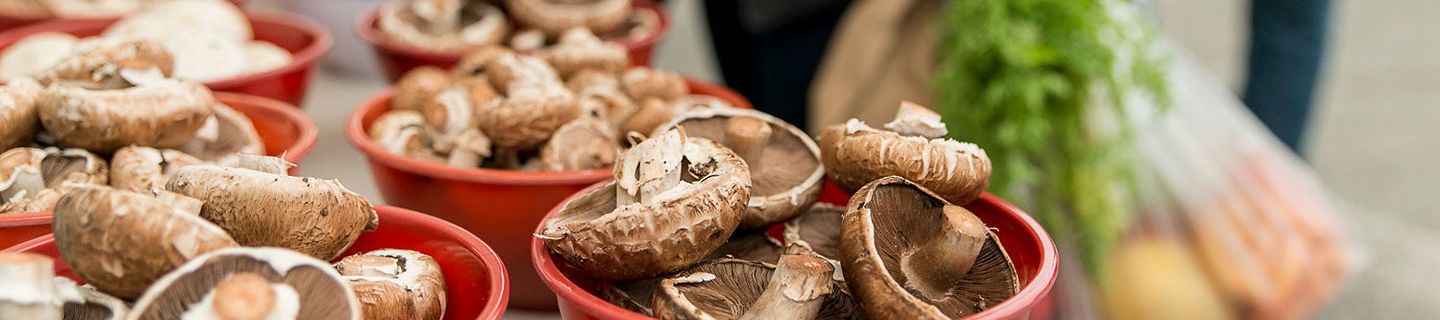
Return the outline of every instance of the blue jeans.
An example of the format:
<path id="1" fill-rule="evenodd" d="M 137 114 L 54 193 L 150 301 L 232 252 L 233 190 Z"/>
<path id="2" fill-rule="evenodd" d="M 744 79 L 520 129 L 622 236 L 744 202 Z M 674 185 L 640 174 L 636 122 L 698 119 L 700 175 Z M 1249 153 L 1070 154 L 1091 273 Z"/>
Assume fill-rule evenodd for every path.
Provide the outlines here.
<path id="1" fill-rule="evenodd" d="M 1302 154 L 1304 137 L 1323 60 L 1329 25 L 1331 0 L 1253 0 L 1251 7 L 1251 43 L 1248 65 L 1248 78 L 1244 89 L 1243 100 L 1261 121 L 1282 141 L 1293 150 Z"/>

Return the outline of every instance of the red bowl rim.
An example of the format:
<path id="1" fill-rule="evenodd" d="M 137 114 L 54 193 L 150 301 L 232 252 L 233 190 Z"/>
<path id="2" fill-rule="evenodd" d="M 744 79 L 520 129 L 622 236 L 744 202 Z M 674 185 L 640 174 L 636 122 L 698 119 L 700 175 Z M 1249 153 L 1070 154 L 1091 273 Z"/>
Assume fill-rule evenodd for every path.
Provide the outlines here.
<path id="1" fill-rule="evenodd" d="M 409 56 L 418 57 L 430 60 L 458 60 L 465 54 L 467 50 L 436 50 L 418 47 L 403 43 L 392 41 L 382 35 L 375 26 L 383 5 L 368 11 L 357 19 L 354 25 L 354 32 L 361 38 L 375 47 Z M 652 1 L 646 0 L 635 0 L 633 4 L 636 9 L 655 11 L 659 19 L 659 26 L 653 33 L 640 36 L 623 38 L 613 41 L 622 45 L 628 50 L 632 51 L 638 49 L 652 46 L 668 33 L 670 26 L 670 18 L 668 12 L 661 6 Z"/>
<path id="2" fill-rule="evenodd" d="M 1051 292 L 1055 284 L 1058 273 L 1058 252 L 1051 238 L 1039 223 L 1022 210 L 998 197 L 986 192 L 976 201 L 995 205 L 1012 218 L 1021 221 L 1031 236 L 1038 240 L 1041 246 L 1041 265 L 1035 277 L 1012 297 L 979 313 L 972 315 L 966 319 L 987 319 L 1009 317 L 1025 314 L 1029 308 Z M 561 274 L 544 245 L 543 240 L 537 237 L 531 240 L 531 260 L 533 265 L 543 282 L 561 299 L 579 305 L 585 314 L 602 319 L 647 319 L 651 318 L 615 305 L 596 296 L 572 282 L 569 278 Z M 555 215 L 559 209 L 580 196 L 605 186 L 609 181 L 604 181 L 588 187 L 564 200 L 543 217 L 534 232 L 538 234 L 543 232 L 544 222 Z"/>
<path id="3" fill-rule="evenodd" d="M 471 233 L 445 220 L 404 208 L 385 205 L 375 206 L 376 212 L 385 211 L 389 215 L 405 216 L 410 219 L 436 229 L 441 233 L 455 239 L 476 255 L 487 268 L 486 276 L 490 279 L 489 294 L 489 299 L 476 319 L 500 319 L 503 315 L 508 304 L 509 280 L 508 273 L 503 262 L 490 246 Z M 45 235 L 17 244 L 0 252 L 23 252 L 54 241 L 54 234 Z M 41 213 L 49 216 L 48 212 Z"/>
<path id="4" fill-rule="evenodd" d="M 310 19 L 300 15 L 282 12 L 257 12 L 245 10 L 246 18 L 252 25 L 259 24 L 277 25 L 293 33 L 301 33 L 309 35 L 315 39 L 298 51 L 292 52 L 292 60 L 284 66 L 260 72 L 242 74 L 229 78 L 208 81 L 201 83 L 214 90 L 225 90 L 275 78 L 299 70 L 313 67 L 316 61 L 327 53 L 334 44 L 334 39 L 322 26 Z M 57 19 L 28 25 L 0 32 L 0 43 L 13 44 L 25 38 L 38 33 L 52 31 L 65 33 L 86 28 L 90 23 L 77 24 L 77 22 L 103 22 L 107 27 L 120 19 L 118 18 L 75 18 L 71 19 Z"/>
<path id="5" fill-rule="evenodd" d="M 541 185 L 582 184 L 591 183 L 609 178 L 612 174 L 610 168 L 589 170 L 561 172 L 534 172 L 481 168 L 461 168 L 421 161 L 389 152 L 371 140 L 364 128 L 363 117 L 377 108 L 389 108 L 388 102 L 393 98 L 393 90 L 387 89 L 358 107 L 350 114 L 345 124 L 346 137 L 354 147 L 360 151 L 369 159 L 389 168 L 393 168 L 419 175 L 440 179 L 464 181 L 472 183 L 533 186 Z M 707 93 L 728 102 L 737 103 L 736 107 L 753 109 L 749 102 L 731 89 L 701 80 L 686 77 L 686 81 L 692 92 L 697 88 L 706 88 Z"/>
<path id="6" fill-rule="evenodd" d="M 249 108 L 261 109 L 281 114 L 290 122 L 299 127 L 300 132 L 299 136 L 290 147 L 283 152 L 285 160 L 298 164 L 309 153 L 316 143 L 318 136 L 318 128 L 314 122 L 293 105 L 269 98 L 245 94 L 222 92 L 214 92 L 213 94 L 217 100 L 228 105 L 234 102 L 241 102 Z M 24 212 L 18 213 L 0 214 L 0 229 L 15 227 L 40 225 L 50 223 L 51 217 L 50 212 Z"/>

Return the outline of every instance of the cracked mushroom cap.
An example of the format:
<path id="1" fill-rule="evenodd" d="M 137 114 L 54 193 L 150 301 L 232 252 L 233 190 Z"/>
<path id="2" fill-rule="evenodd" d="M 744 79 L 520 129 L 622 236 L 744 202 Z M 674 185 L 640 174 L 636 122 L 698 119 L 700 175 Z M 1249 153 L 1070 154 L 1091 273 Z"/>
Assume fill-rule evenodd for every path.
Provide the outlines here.
<path id="1" fill-rule="evenodd" d="M 608 167 L 614 164 L 621 148 L 615 133 L 608 124 L 597 119 L 587 118 L 577 118 L 556 130 L 550 139 L 540 152 L 540 158 L 542 170 L 555 172 L 597 169 Z"/>
<path id="2" fill-rule="evenodd" d="M 175 171 L 166 185 L 166 190 L 197 199 L 205 202 L 199 216 L 216 223 L 244 246 L 268 246 L 289 248 L 324 260 L 333 259 L 354 243 L 361 233 L 374 230 L 378 223 L 378 217 L 369 202 L 361 196 L 347 189 L 337 181 L 305 177 L 294 177 L 246 169 L 202 164 L 181 168 Z"/>
<path id="3" fill-rule="evenodd" d="M 991 171 L 991 162 L 984 150 L 974 144 L 959 142 L 949 139 L 933 139 L 917 136 L 904 136 L 895 132 L 874 129 L 857 119 L 851 119 L 845 124 L 828 127 L 820 136 L 822 160 L 833 181 L 847 192 L 853 192 L 870 181 L 887 176 L 900 176 L 923 185 L 941 195 L 948 201 L 958 204 L 965 204 L 979 197 L 987 185 Z"/>
<path id="4" fill-rule="evenodd" d="M 618 30 L 626 26 L 632 9 L 632 0 L 506 0 L 505 3 L 509 11 L 520 25 L 541 30 L 551 37 L 558 37 L 568 30 L 578 27 L 582 27 L 592 30 L 598 34 L 607 34 Z"/>
<path id="5" fill-rule="evenodd" d="M 32 144 L 39 127 L 37 103 L 43 89 L 36 81 L 26 78 L 10 80 L 7 85 L 0 89 L 0 123 L 6 124 L 0 127 L 0 149 L 7 149 L 26 146 Z"/>
<path id="6" fill-rule="evenodd" d="M 112 155 L 111 168 L 109 176 L 110 186 L 117 189 L 143 193 L 150 193 L 157 189 L 163 189 L 168 178 L 176 169 L 191 165 L 206 163 L 206 161 L 194 157 L 186 153 L 171 149 L 159 149 L 137 146 L 130 146 L 118 150 Z"/>
<path id="7" fill-rule="evenodd" d="M 750 192 L 749 170 L 737 155 L 717 143 L 700 138 L 686 139 L 680 131 L 673 131 L 642 142 L 617 159 L 616 181 L 566 203 L 554 217 L 544 222 L 545 230 L 536 236 L 545 239 L 546 246 L 578 269 L 598 278 L 618 280 L 637 279 L 679 271 L 698 262 L 725 242 L 737 226 Z"/>
<path id="8" fill-rule="evenodd" d="M 774 264 L 730 259 L 720 259 L 697 266 L 678 275 L 661 281 L 653 296 L 654 315 L 662 319 L 850 319 L 855 307 L 838 282 L 833 281 L 834 268 L 822 258 L 811 254 L 789 253 L 779 258 L 778 264 Z"/>
<path id="9" fill-rule="evenodd" d="M 55 277 L 54 279 L 57 295 L 62 299 L 64 319 L 71 320 L 120 320 L 129 312 L 129 307 L 124 301 L 89 287 L 81 286 L 68 278 L 62 277 Z"/>
<path id="10" fill-rule="evenodd" d="M 682 126 L 690 136 L 720 141 L 745 159 L 752 174 L 752 194 L 740 228 L 761 228 L 790 219 L 804 212 L 818 199 L 825 172 L 820 160 L 820 150 L 808 134 L 784 121 L 762 112 L 733 108 L 706 108 L 679 115 L 657 130 L 663 130 Z"/>
<path id="11" fill-rule="evenodd" d="M 193 214 L 174 207 L 161 200 L 144 194 L 118 190 L 102 186 L 80 186 L 62 196 L 55 208 L 53 227 L 56 245 L 62 258 L 73 267 L 76 274 L 86 282 L 102 291 L 123 299 L 135 299 L 157 279 L 184 263 L 207 252 L 238 245 L 225 231 Z"/>
<path id="12" fill-rule="evenodd" d="M 214 113 L 197 132 L 195 138 L 179 147 L 178 150 L 202 160 L 209 162 L 225 162 L 233 159 L 239 154 L 263 155 L 264 149 L 263 142 L 251 119 L 247 116 L 223 104 L 215 104 Z"/>
<path id="13" fill-rule="evenodd" d="M 879 179 L 862 188 L 854 195 L 842 219 L 841 260 L 845 277 L 851 290 L 864 306 L 868 317 L 878 319 L 922 319 L 960 318 L 976 313 L 1010 298 L 1019 290 L 1019 283 L 1014 266 L 998 240 L 975 215 L 962 207 L 950 204 L 938 195 L 921 186 L 900 177 L 891 176 Z"/>
<path id="14" fill-rule="evenodd" d="M 335 264 L 335 268 L 351 285 L 367 318 L 376 319 L 407 319 L 438 320 L 445 314 L 446 300 L 446 285 L 440 266 L 432 257 L 416 251 L 395 249 L 381 249 L 347 257 Z"/>
<path id="15" fill-rule="evenodd" d="M 419 110 L 434 97 L 449 87 L 454 80 L 446 71 L 432 66 L 422 66 L 405 73 L 395 84 L 395 93 L 391 105 L 391 110 L 395 111 L 406 110 Z"/>
<path id="16" fill-rule="evenodd" d="M 300 253 L 278 248 L 260 248 L 239 247 L 219 250 L 196 258 L 166 275 L 149 288 L 136 303 L 128 319 L 362 319 L 361 307 L 349 284 L 329 264 Z"/>
<path id="17" fill-rule="evenodd" d="M 93 90 L 71 85 L 52 85 L 41 98 L 39 106 L 40 119 L 45 129 L 63 145 L 86 149 L 101 153 L 109 153 L 126 146 L 137 145 L 161 148 L 172 148 L 180 146 L 191 140 L 212 114 L 215 101 L 209 90 L 198 83 L 164 80 L 158 83 L 123 89 Z"/>
<path id="18" fill-rule="evenodd" d="M 4 284 L 4 290 L 0 290 L 0 314 L 9 319 L 61 319 L 62 309 L 56 302 L 57 294 L 55 286 L 53 260 L 40 254 L 24 253 L 0 252 L 0 284 Z"/>

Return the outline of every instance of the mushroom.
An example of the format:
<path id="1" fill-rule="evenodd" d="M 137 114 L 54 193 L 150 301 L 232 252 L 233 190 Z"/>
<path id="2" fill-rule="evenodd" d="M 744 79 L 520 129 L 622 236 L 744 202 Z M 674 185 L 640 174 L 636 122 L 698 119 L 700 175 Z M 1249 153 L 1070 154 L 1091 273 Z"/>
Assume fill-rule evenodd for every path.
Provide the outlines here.
<path id="1" fill-rule="evenodd" d="M 496 54 L 485 62 L 484 73 L 494 87 L 501 93 L 507 96 L 516 95 L 512 86 L 557 86 L 563 89 L 564 85 L 554 68 L 542 58 L 518 54 L 512 51 L 503 51 Z"/>
<path id="2" fill-rule="evenodd" d="M 618 77 L 614 74 L 590 69 L 577 72 L 568 78 L 566 85 L 579 99 L 582 111 L 586 116 L 603 120 L 610 124 L 613 129 L 619 130 L 624 121 L 628 119 L 637 109 L 635 102 L 631 100 L 621 88 Z"/>
<path id="3" fill-rule="evenodd" d="M 381 249 L 347 257 L 334 265 L 340 275 L 348 281 L 362 306 L 367 319 L 407 319 L 438 320 L 444 315 L 446 304 L 446 284 L 440 266 L 432 257 L 416 251 L 393 249 Z"/>
<path id="4" fill-rule="evenodd" d="M 54 66 L 71 54 L 80 39 L 66 33 L 56 32 L 42 32 L 22 38 L 4 50 L 0 52 L 0 81 L 10 81 L 42 72 Z"/>
<path id="5" fill-rule="evenodd" d="M 0 197 L 10 203 L 0 208 L 0 212 L 27 212 L 48 211 L 54 207 L 60 196 L 71 189 L 73 184 L 106 184 L 108 179 L 108 167 L 104 160 L 83 149 L 60 149 L 51 147 L 46 149 L 28 148 L 19 148 L 10 150 L 0 155 Z"/>
<path id="6" fill-rule="evenodd" d="M 657 130 L 664 130 L 675 127 L 684 127 L 691 136 L 720 141 L 741 156 L 750 168 L 753 186 L 751 196 L 744 216 L 741 221 L 740 228 L 761 228 L 790 219 L 804 212 L 818 199 L 825 171 L 820 162 L 820 150 L 805 132 L 779 119 L 762 112 L 733 108 L 707 108 L 681 114 Z"/>
<path id="7" fill-rule="evenodd" d="M 904 177 L 940 194 L 951 203 L 963 205 L 979 197 L 987 185 L 991 172 L 991 162 L 984 150 L 974 144 L 958 142 L 950 139 L 931 138 L 875 129 L 855 118 L 846 123 L 829 127 L 820 136 L 822 160 L 832 180 L 845 191 L 851 192 L 876 179 L 892 175 Z M 889 125 L 911 134 L 921 131 L 932 134 L 939 132 L 926 124 L 935 122 L 933 118 L 926 120 L 924 113 L 908 108 L 902 108 L 896 120 Z"/>
<path id="8" fill-rule="evenodd" d="M 675 116 L 673 109 L 664 102 L 656 99 L 648 99 L 639 104 L 639 107 L 634 111 L 619 124 L 623 134 L 653 132 L 657 130 L 666 123 L 672 121 Z"/>
<path id="9" fill-rule="evenodd" d="M 261 41 L 250 41 L 245 44 L 244 49 L 246 54 L 247 66 L 246 71 L 251 73 L 277 69 L 290 63 L 293 59 L 293 55 L 287 50 L 272 43 Z"/>
<path id="10" fill-rule="evenodd" d="M 296 165 L 282 158 L 269 156 L 248 154 L 242 154 L 237 157 L 233 164 L 227 164 L 227 166 L 246 169 L 275 175 L 288 176 L 291 169 L 295 168 Z"/>
<path id="11" fill-rule="evenodd" d="M 688 86 L 681 75 L 671 72 L 653 69 L 646 67 L 635 67 L 626 71 L 621 77 L 622 83 L 628 95 L 636 101 L 643 101 L 649 99 L 656 99 L 668 102 L 673 102 L 688 96 Z"/>
<path id="12" fill-rule="evenodd" d="M 130 146 L 118 150 L 113 154 L 111 163 L 112 167 L 109 175 L 110 185 L 117 189 L 143 193 L 149 193 L 157 189 L 162 189 L 170 174 L 180 167 L 204 163 L 204 161 L 177 150 L 167 149 L 162 150 L 148 147 Z"/>
<path id="13" fill-rule="evenodd" d="M 841 219 L 846 210 L 844 207 L 821 203 L 817 203 L 804 213 L 785 223 L 784 237 L 789 241 L 804 241 L 819 255 L 825 258 L 838 261 L 840 257 L 839 251 L 841 232 Z"/>
<path id="14" fill-rule="evenodd" d="M 1015 267 L 997 239 L 975 215 L 962 207 L 948 203 L 939 195 L 922 186 L 895 175 L 878 179 L 861 188 L 853 197 L 842 219 L 841 262 L 848 286 L 864 306 L 868 317 L 878 319 L 922 319 L 961 318 L 976 313 L 1008 299 L 1018 291 L 1019 285 Z"/>
<path id="15" fill-rule="evenodd" d="M 557 130 L 563 125 L 580 116 L 581 110 L 574 96 L 559 83 L 519 81 L 510 84 L 506 92 L 507 96 L 500 104 L 480 110 L 479 127 L 495 146 L 506 149 L 527 150 L 540 146 Z"/>
<path id="16" fill-rule="evenodd" d="M 510 50 L 499 46 L 485 46 L 471 51 L 461 58 L 461 59 L 455 66 L 451 68 L 451 74 L 455 77 L 461 79 L 472 77 L 484 77 L 486 73 L 486 68 L 490 61 L 504 54 L 511 52 Z"/>
<path id="17" fill-rule="evenodd" d="M 168 77 L 173 74 L 175 63 L 171 52 L 157 42 L 146 40 L 114 40 L 98 39 L 77 44 L 79 53 L 68 56 L 36 75 L 37 80 L 46 85 L 59 83 L 84 84 L 92 88 L 123 88 L 155 81 L 155 79 Z"/>
<path id="18" fill-rule="evenodd" d="M 215 104 L 213 116 L 209 117 L 197 132 L 195 138 L 180 146 L 178 150 L 208 162 L 223 162 L 230 161 L 239 154 L 261 154 L 265 151 L 263 142 L 251 119 L 247 116 L 223 104 Z"/>
<path id="19" fill-rule="evenodd" d="M 71 266 L 79 277 L 100 290 L 122 299 L 135 299 L 157 279 L 189 260 L 217 249 L 236 246 L 236 242 L 219 227 L 193 214 L 173 207 L 161 200 L 144 194 L 118 190 L 103 186 L 79 186 L 61 197 L 54 211 L 53 229 L 57 248 L 62 258 Z"/>
<path id="20" fill-rule="evenodd" d="M 629 64 L 629 58 L 626 49 L 619 44 L 604 42 L 585 28 L 576 28 L 566 31 L 557 44 L 542 53 L 544 57 L 556 70 L 561 77 L 567 79 L 581 71 L 592 70 L 608 73 L 618 73 L 624 71 Z"/>
<path id="21" fill-rule="evenodd" d="M 166 190 L 198 199 L 205 202 L 199 216 L 213 222 L 233 236 L 238 243 L 247 246 L 271 246 L 291 249 L 325 260 L 333 259 L 354 243 L 361 233 L 374 230 L 379 222 L 374 209 L 363 197 L 348 190 L 337 181 L 303 177 L 294 177 L 246 169 L 202 164 L 181 168 L 173 173 L 166 186 Z"/>
<path id="22" fill-rule="evenodd" d="M 506 6 L 519 24 L 540 30 L 552 37 L 557 37 L 567 30 L 578 27 L 584 27 L 601 34 L 608 33 L 624 27 L 632 9 L 632 0 L 505 0 Z"/>
<path id="23" fill-rule="evenodd" d="M 546 44 L 546 33 L 537 29 L 523 29 L 513 34 L 509 42 L 509 47 L 515 50 L 527 51 L 532 50 L 539 50 L 544 48 Z"/>
<path id="24" fill-rule="evenodd" d="M 31 253 L 22 253 L 0 252 L 0 284 L 4 284 L 5 289 L 0 291 L 0 314 L 9 319 L 61 319 L 63 309 L 56 303 L 57 299 L 55 283 L 52 279 L 54 272 L 53 262 L 49 257 Z"/>
<path id="25" fill-rule="evenodd" d="M 121 320 L 129 311 L 129 307 L 124 301 L 96 290 L 92 288 L 78 285 L 74 281 L 64 277 L 54 277 L 57 294 L 63 303 L 63 318 L 69 320 Z"/>
<path id="26" fill-rule="evenodd" d="M 63 145 L 87 149 L 102 153 L 109 153 L 126 146 L 137 145 L 161 148 L 174 148 L 190 141 L 212 113 L 215 102 L 209 89 L 197 83 L 162 80 L 156 83 L 122 89 L 94 90 L 72 85 L 52 85 L 41 98 L 39 105 L 39 116 L 44 128 Z"/>
<path id="27" fill-rule="evenodd" d="M 652 301 L 653 294 L 659 287 L 659 282 L 665 278 L 649 278 L 631 281 L 618 281 L 600 282 L 596 294 L 610 303 L 653 318 Z"/>
<path id="28" fill-rule="evenodd" d="M 758 230 L 750 230 L 748 231 L 737 231 L 722 245 L 717 249 L 709 254 L 704 260 L 712 260 L 724 258 L 730 258 L 749 261 L 772 263 L 777 263 L 784 250 L 783 244 L 768 236 L 765 232 Z"/>
<path id="29" fill-rule="evenodd" d="M 423 106 L 421 111 L 430 130 L 435 133 L 434 149 L 443 153 L 451 153 L 460 144 L 464 161 L 458 161 L 457 166 L 477 166 L 479 160 L 489 155 L 489 139 L 477 130 L 478 120 L 477 114 L 500 103 L 501 99 L 485 78 L 471 77 L 459 81 L 437 95 L 428 103 Z M 461 134 L 468 131 L 472 132 L 465 135 Z"/>
<path id="30" fill-rule="evenodd" d="M 792 246 L 776 265 L 730 259 L 723 259 L 701 265 L 678 276 L 662 280 L 653 298 L 654 314 L 661 319 L 825 319 L 837 318 L 830 314 L 822 315 L 822 310 L 832 312 L 849 312 L 852 308 L 840 285 L 832 280 L 835 269 L 824 259 Z"/>
<path id="31" fill-rule="evenodd" d="M 0 89 L 0 123 L 6 124 L 0 127 L 0 149 L 6 150 L 17 147 L 27 146 L 34 140 L 39 124 L 36 104 L 43 89 L 33 80 L 25 78 L 11 80 L 7 85 Z"/>
<path id="32" fill-rule="evenodd" d="M 715 142 L 699 138 L 686 139 L 682 131 L 672 130 L 640 143 L 620 156 L 614 169 L 616 181 L 582 195 L 562 206 L 558 214 L 542 224 L 546 227 L 536 236 L 543 239 L 548 247 L 578 269 L 598 278 L 617 280 L 638 279 L 679 271 L 696 263 L 724 243 L 735 229 L 750 193 L 749 170 L 737 155 Z"/>
<path id="33" fill-rule="evenodd" d="M 509 28 L 504 12 L 490 4 L 482 1 L 442 0 L 414 0 L 390 4 L 382 7 L 377 25 L 382 34 L 391 40 L 416 46 L 441 50 L 454 50 L 499 44 L 503 39 Z"/>
<path id="34" fill-rule="evenodd" d="M 611 166 L 620 152 L 620 147 L 616 136 L 607 123 L 596 119 L 578 118 L 557 129 L 545 146 L 540 150 L 540 159 L 543 171 L 568 171 L 598 169 Z"/>
<path id="35" fill-rule="evenodd" d="M 397 82 L 395 86 L 395 94 L 391 104 L 391 111 L 420 110 L 424 105 L 428 104 L 431 99 L 450 86 L 453 80 L 444 70 L 431 66 L 422 66 L 405 73 Z"/>
<path id="36" fill-rule="evenodd" d="M 369 132 L 371 139 L 390 152 L 423 161 L 435 163 L 445 163 L 446 161 L 432 149 L 434 144 L 432 135 L 427 128 L 424 117 L 421 113 L 415 110 L 397 110 L 385 113 L 375 120 L 371 127 Z"/>
<path id="37" fill-rule="evenodd" d="M 156 281 L 135 304 L 126 319 L 361 319 L 362 315 L 360 304 L 347 281 L 326 263 L 300 253 L 278 248 L 258 248 L 238 247 L 219 250 L 193 259 Z"/>
<path id="38" fill-rule="evenodd" d="M 241 9 L 228 1 L 219 1 L 213 0 L 191 1 L 162 1 L 149 6 L 116 22 L 105 30 L 103 36 L 108 38 L 131 39 L 150 39 L 164 42 L 168 39 L 199 37 L 206 37 L 229 43 L 245 43 L 254 38 L 248 18 Z M 175 54 L 185 54 L 183 51 Z"/>

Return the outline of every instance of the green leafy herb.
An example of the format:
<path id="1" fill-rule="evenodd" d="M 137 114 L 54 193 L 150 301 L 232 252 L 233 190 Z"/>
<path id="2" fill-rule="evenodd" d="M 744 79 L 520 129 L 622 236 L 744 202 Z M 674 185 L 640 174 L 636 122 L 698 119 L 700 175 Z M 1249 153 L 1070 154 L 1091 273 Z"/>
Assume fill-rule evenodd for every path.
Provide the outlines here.
<path id="1" fill-rule="evenodd" d="M 951 2 L 942 14 L 947 31 L 940 52 L 940 63 L 932 85 L 953 138 L 976 143 L 986 149 L 995 165 L 990 190 L 1030 210 L 1056 236 L 1075 240 L 1092 275 L 1100 268 L 1105 252 L 1116 244 L 1130 220 L 1135 187 L 1131 130 L 1126 124 L 1124 106 L 1127 98 L 1148 98 L 1164 104 L 1168 102 L 1163 70 L 1164 60 L 1155 53 L 1150 28 L 1134 18 L 1129 2 L 1100 0 L 968 0 Z"/>

